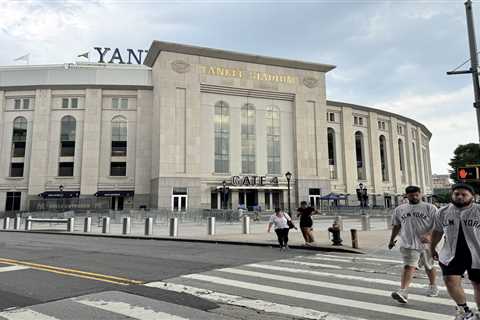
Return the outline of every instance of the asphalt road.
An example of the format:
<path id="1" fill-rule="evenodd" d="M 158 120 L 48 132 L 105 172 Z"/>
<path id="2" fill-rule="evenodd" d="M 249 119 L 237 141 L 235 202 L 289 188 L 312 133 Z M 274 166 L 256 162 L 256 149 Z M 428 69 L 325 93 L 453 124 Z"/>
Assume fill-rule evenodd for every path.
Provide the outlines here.
<path id="1" fill-rule="evenodd" d="M 448 295 L 439 275 L 440 295 L 436 297 L 426 297 L 428 282 L 424 272 L 419 272 L 409 292 L 409 304 L 400 304 L 391 298 L 391 292 L 398 289 L 402 266 L 397 247 L 394 251 L 377 250 L 364 255 L 329 253 L 300 250 L 281 252 L 276 248 L 166 241 L 101 238 L 79 236 L 0 232 L 0 319 L 15 320 L 94 320 L 133 319 L 188 320 L 290 320 L 294 319 L 351 320 L 373 319 L 378 320 L 453 320 L 455 305 Z M 465 281 L 468 299 L 473 307 L 473 292 L 469 281 Z"/>
<path id="2" fill-rule="evenodd" d="M 179 277 L 186 274 L 199 273 L 220 268 L 237 266 L 254 262 L 292 257 L 296 254 L 313 254 L 309 251 L 281 252 L 277 249 L 264 247 L 223 245 L 168 241 L 119 239 L 58 235 L 47 235 L 28 233 L 0 232 L 0 310 L 29 306 L 58 300 L 107 291 L 122 291 L 162 301 L 171 302 L 204 310 L 217 307 L 214 303 L 185 294 L 145 287 L 135 283 L 144 283 Z M 2 272 L 2 268 L 9 271 L 8 267 L 19 268 L 23 265 L 27 269 Z"/>

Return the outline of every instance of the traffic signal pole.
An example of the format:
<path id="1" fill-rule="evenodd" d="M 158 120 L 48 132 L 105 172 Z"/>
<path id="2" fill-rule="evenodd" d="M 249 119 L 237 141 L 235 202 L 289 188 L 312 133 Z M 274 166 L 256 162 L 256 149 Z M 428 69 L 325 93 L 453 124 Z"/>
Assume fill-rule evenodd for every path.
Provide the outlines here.
<path id="1" fill-rule="evenodd" d="M 479 82 L 478 61 L 476 40 L 474 24 L 473 19 L 472 4 L 472 0 L 467 0 L 465 3 L 467 26 L 469 43 L 470 55 L 470 59 L 471 65 L 470 70 L 457 71 L 453 71 L 447 72 L 447 75 L 465 74 L 469 73 L 473 74 L 472 75 L 474 94 L 474 101 L 473 105 L 476 111 L 477 121 L 477 129 L 479 140 L 480 142 L 480 86 Z"/>
<path id="2" fill-rule="evenodd" d="M 466 0 L 465 4 L 467 23 L 469 43 L 471 64 L 471 68 L 473 82 L 474 96 L 474 107 L 476 111 L 477 121 L 477 129 L 480 141 L 480 89 L 478 67 L 478 61 L 477 48 L 473 16 L 472 8 L 472 4 L 471 0 Z"/>

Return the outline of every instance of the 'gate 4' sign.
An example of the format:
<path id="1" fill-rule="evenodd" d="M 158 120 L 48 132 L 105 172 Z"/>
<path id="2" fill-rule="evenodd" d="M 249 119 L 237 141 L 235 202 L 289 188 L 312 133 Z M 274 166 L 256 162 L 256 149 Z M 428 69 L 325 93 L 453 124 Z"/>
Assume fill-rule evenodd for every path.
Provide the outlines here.
<path id="1" fill-rule="evenodd" d="M 278 185 L 278 177 L 269 177 L 271 178 L 264 176 L 233 176 L 232 179 L 232 185 L 247 186 L 263 186 L 268 184 L 269 185 Z"/>

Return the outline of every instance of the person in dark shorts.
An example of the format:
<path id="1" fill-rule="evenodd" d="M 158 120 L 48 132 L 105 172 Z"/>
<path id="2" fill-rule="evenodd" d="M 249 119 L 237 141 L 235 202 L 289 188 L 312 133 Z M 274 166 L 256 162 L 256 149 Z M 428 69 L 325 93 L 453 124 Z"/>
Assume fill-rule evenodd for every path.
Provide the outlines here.
<path id="1" fill-rule="evenodd" d="M 297 209 L 297 217 L 300 217 L 300 227 L 305 241 L 305 245 L 310 245 L 314 242 L 313 229 L 313 222 L 312 215 L 318 213 L 314 208 L 307 206 L 307 201 L 301 201 L 301 207 Z"/>
<path id="2" fill-rule="evenodd" d="M 459 320 L 469 320 L 480 319 L 480 315 L 473 312 L 468 306 L 464 290 L 462 286 L 462 278 L 466 271 L 473 287 L 477 307 L 480 308 L 480 205 L 474 203 L 474 191 L 472 187 L 466 184 L 460 183 L 452 186 L 452 203 L 440 209 L 439 210 L 435 220 L 435 229 L 432 236 L 431 247 L 431 251 L 434 259 L 439 260 L 439 264 L 442 270 L 444 281 L 450 296 L 457 303 L 457 313 L 454 319 Z M 439 253 L 437 253 L 436 248 L 444 234 L 445 238 L 444 244 Z"/>

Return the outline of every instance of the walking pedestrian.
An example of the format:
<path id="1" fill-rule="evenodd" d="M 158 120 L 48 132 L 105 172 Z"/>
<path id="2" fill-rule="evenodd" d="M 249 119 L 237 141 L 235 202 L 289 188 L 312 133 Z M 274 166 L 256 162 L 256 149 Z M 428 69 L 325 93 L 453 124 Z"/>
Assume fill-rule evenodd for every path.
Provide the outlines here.
<path id="1" fill-rule="evenodd" d="M 452 186 L 451 204 L 439 209 L 435 223 L 435 229 L 432 236 L 431 247 L 432 254 L 435 259 L 439 260 L 439 264 L 442 270 L 443 278 L 449 294 L 457 305 L 455 320 L 467 320 L 480 319 L 480 315 L 473 312 L 468 306 L 464 290 L 462 286 L 462 277 L 466 271 L 473 287 L 475 300 L 478 308 L 480 309 L 480 206 L 474 202 L 474 189 L 466 184 L 460 183 Z M 445 241 L 438 255 L 436 247 L 445 234 Z"/>
<path id="2" fill-rule="evenodd" d="M 307 206 L 307 201 L 302 201 L 300 208 L 297 209 L 297 217 L 300 217 L 300 228 L 305 241 L 305 245 L 310 246 L 314 242 L 313 229 L 313 223 L 312 214 L 316 214 L 319 212 L 311 206 Z"/>
<path id="3" fill-rule="evenodd" d="M 267 233 L 271 231 L 272 226 L 274 226 L 275 233 L 277 234 L 278 241 L 280 246 L 280 250 L 283 251 L 288 249 L 288 236 L 290 227 L 289 226 L 289 221 L 291 222 L 290 216 L 279 208 L 275 208 L 275 212 L 270 218 L 267 230 Z"/>
<path id="4" fill-rule="evenodd" d="M 438 295 L 438 289 L 436 285 L 436 273 L 433 260 L 428 245 L 430 241 L 435 221 L 436 209 L 433 205 L 421 201 L 422 197 L 420 188 L 416 186 L 408 186 L 405 191 L 409 203 L 400 205 L 394 209 L 392 220 L 393 227 L 388 248 L 391 249 L 395 246 L 397 236 L 400 235 L 400 251 L 402 255 L 404 267 L 402 272 L 401 279 L 400 288 L 391 294 L 392 298 L 401 303 L 408 303 L 408 289 L 412 281 L 416 269 L 423 266 L 429 279 L 430 285 L 426 293 L 427 296 L 433 297 Z"/>

